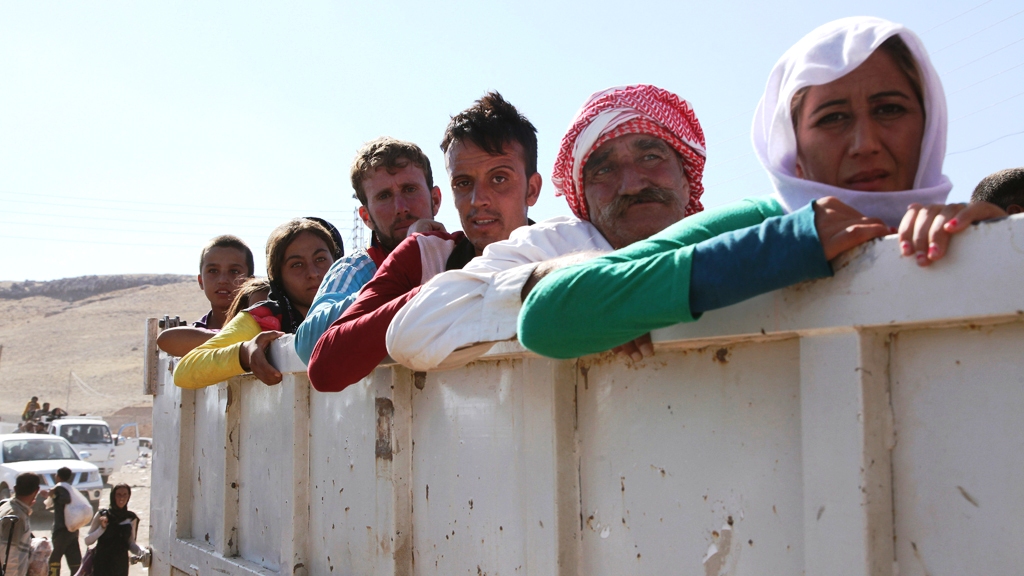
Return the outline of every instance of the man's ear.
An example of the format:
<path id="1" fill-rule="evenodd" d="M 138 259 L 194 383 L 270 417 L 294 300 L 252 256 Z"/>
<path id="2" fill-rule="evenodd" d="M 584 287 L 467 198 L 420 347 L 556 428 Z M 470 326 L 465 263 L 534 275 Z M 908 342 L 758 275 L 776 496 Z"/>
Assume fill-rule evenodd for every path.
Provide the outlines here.
<path id="1" fill-rule="evenodd" d="M 802 179 L 806 179 L 804 175 L 804 172 L 801 164 L 798 160 L 795 166 L 795 173 L 798 178 Z"/>
<path id="2" fill-rule="evenodd" d="M 368 211 L 365 206 L 359 206 L 358 211 L 360 217 L 365 225 L 371 230 L 376 232 L 371 219 Z"/>
<path id="3" fill-rule="evenodd" d="M 432 216 L 436 216 L 439 210 L 441 202 L 441 192 L 439 187 L 435 185 L 430 192 L 430 195 L 432 203 Z"/>
<path id="4" fill-rule="evenodd" d="M 204 288 L 202 275 L 201 273 L 197 275 L 197 277 L 198 283 L 202 291 Z"/>
<path id="5" fill-rule="evenodd" d="M 1024 213 L 1024 207 L 1014 204 L 1012 204 L 1007 207 L 1007 214 L 1013 214 Z"/>
<path id="6" fill-rule="evenodd" d="M 538 199 L 542 186 L 543 179 L 539 172 L 536 172 L 528 178 L 528 188 L 526 198 L 526 202 L 527 206 L 534 206 Z"/>

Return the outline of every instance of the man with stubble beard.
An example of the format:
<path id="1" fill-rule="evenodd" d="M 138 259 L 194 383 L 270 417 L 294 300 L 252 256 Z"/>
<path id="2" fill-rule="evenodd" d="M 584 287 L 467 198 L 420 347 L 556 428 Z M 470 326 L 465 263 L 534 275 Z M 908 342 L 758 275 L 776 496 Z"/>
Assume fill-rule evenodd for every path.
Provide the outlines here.
<path id="1" fill-rule="evenodd" d="M 351 168 L 351 184 L 360 203 L 359 215 L 372 232 L 370 246 L 336 260 L 326 274 L 305 318 L 296 331 L 294 343 L 297 354 L 307 364 L 320 337 L 331 324 L 336 321 L 355 300 L 360 290 L 374 275 L 387 257 L 407 235 L 412 224 L 420 220 L 431 222 L 438 210 L 441 199 L 440 189 L 434 185 L 429 159 L 416 144 L 387 137 L 381 137 L 367 143 L 358 151 Z"/>
<path id="2" fill-rule="evenodd" d="M 626 246 L 657 233 L 688 215 L 701 211 L 702 175 L 705 159 L 704 135 L 690 105 L 672 93 L 648 84 L 610 89 L 592 95 L 577 113 L 563 141 L 552 179 L 559 195 L 565 195 L 575 217 L 558 217 L 516 230 L 508 240 L 492 244 L 462 270 L 443 273 L 424 285 L 416 296 L 397 313 L 387 332 L 387 350 L 395 360 L 415 370 L 449 369 L 469 362 L 486 352 L 494 342 L 517 337 L 517 320 L 524 296 L 547 271 Z M 646 351 L 649 341 L 635 344 Z"/>
<path id="3" fill-rule="evenodd" d="M 490 92 L 450 120 L 441 144 L 454 200 L 463 228 L 461 232 L 448 233 L 439 223 L 422 220 L 413 225 L 409 236 L 386 259 L 372 280 L 365 285 L 354 304 L 321 337 L 309 362 L 308 373 L 312 386 L 319 391 L 339 391 L 367 376 L 386 355 L 385 334 L 394 315 L 418 293 L 422 285 L 442 272 L 461 269 L 492 243 L 507 239 L 514 230 L 528 224 L 527 211 L 538 199 L 543 179 L 537 172 L 537 140 L 535 127 L 497 92 Z"/>

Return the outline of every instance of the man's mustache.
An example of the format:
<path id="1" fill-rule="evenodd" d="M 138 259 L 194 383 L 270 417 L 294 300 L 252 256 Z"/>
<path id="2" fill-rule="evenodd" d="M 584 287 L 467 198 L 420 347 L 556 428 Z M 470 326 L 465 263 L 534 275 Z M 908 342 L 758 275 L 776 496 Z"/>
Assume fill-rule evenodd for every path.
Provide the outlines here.
<path id="1" fill-rule="evenodd" d="M 680 201 L 675 194 L 668 190 L 660 188 L 649 187 L 642 190 L 636 194 L 621 196 L 617 196 L 615 200 L 599 210 L 601 219 L 605 221 L 613 220 L 623 216 L 630 207 L 636 204 L 645 203 L 661 203 L 667 205 L 671 205 Z"/>

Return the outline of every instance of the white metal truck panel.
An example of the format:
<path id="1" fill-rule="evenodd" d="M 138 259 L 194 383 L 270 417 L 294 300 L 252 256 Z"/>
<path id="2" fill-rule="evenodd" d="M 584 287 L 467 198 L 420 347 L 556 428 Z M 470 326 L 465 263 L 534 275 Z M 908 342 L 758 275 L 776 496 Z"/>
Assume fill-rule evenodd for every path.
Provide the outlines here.
<path id="1" fill-rule="evenodd" d="M 802 569 L 803 545 L 799 376 L 799 341 L 789 339 L 775 342 L 660 352 L 653 358 L 635 365 L 604 355 L 585 364 L 578 393 L 583 526 L 581 574 L 719 574 L 797 574 Z"/>
<path id="2" fill-rule="evenodd" d="M 285 373 L 282 384 L 268 387 L 248 375 L 198 391 L 177 389 L 170 380 L 174 359 L 152 355 L 145 389 L 155 393 L 152 517 L 153 574 L 422 575 L 568 575 L 675 574 L 702 576 L 784 574 L 873 576 L 1018 573 L 1024 564 L 1024 425 L 1024 290 L 1024 215 L 972 228 L 955 241 L 947 259 L 924 270 L 898 255 L 893 237 L 855 250 L 839 259 L 835 277 L 791 287 L 704 315 L 699 322 L 655 331 L 656 355 L 637 364 L 606 354 L 567 361 L 540 358 L 507 341 L 465 368 L 424 374 L 386 363 L 361 382 L 333 395 L 312 391 L 288 338 L 272 344 L 270 357 Z"/>
<path id="3" fill-rule="evenodd" d="M 901 575 L 1004 574 L 1020 573 L 1024 564 L 1021 514 L 1024 508 L 1024 372 L 1021 359 L 1024 352 L 1024 324 L 901 332 L 894 340 L 892 384 L 896 424 L 896 445 L 893 453 L 896 543 Z"/>

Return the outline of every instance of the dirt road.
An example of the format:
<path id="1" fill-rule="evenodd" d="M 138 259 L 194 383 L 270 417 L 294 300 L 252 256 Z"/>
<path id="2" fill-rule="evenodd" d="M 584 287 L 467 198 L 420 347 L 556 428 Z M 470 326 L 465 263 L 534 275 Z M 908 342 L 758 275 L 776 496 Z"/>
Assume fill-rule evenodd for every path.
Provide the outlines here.
<path id="1" fill-rule="evenodd" d="M 125 465 L 113 473 L 110 477 L 108 486 L 104 489 L 101 498 L 101 507 L 107 507 L 109 503 L 109 493 L 112 486 L 121 483 L 127 484 L 131 487 L 132 493 L 128 508 L 140 517 L 140 521 L 137 536 L 137 542 L 140 547 L 145 548 L 149 545 L 149 531 L 150 491 L 151 479 L 149 466 L 143 468 L 130 465 Z M 32 524 L 33 532 L 36 537 L 50 537 L 53 524 L 53 517 L 51 513 L 43 511 L 34 513 L 32 517 Z M 149 571 L 138 564 L 130 566 L 129 576 L 145 576 Z M 87 528 L 80 531 L 80 546 L 84 555 L 85 550 L 84 539 Z M 67 565 L 62 563 L 61 574 L 68 574 Z"/>

